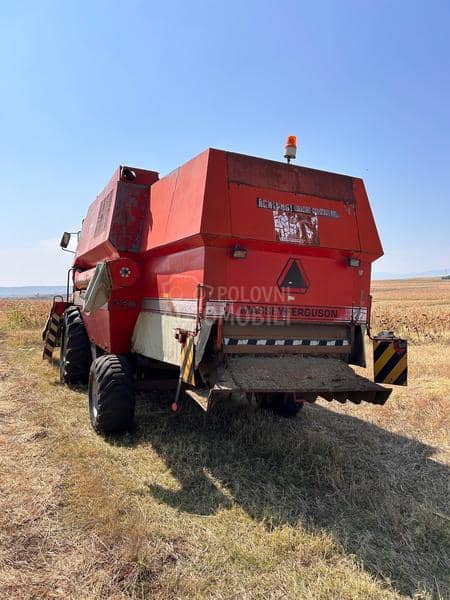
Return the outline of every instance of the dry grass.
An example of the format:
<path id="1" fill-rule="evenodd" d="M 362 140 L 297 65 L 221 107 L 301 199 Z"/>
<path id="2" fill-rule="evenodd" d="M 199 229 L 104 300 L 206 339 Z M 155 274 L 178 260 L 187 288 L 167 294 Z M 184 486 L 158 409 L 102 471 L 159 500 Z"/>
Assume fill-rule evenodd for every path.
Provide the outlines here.
<path id="1" fill-rule="evenodd" d="M 432 279 L 417 279 L 408 281 L 378 281 L 373 283 L 372 292 L 374 296 L 373 311 L 373 327 L 374 331 L 385 329 L 395 329 L 398 335 L 408 338 L 411 342 L 422 343 L 450 343 L 450 280 Z"/>
<path id="2" fill-rule="evenodd" d="M 30 329 L 42 329 L 45 324 L 51 304 L 50 300 L 28 300 L 0 299 L 0 330 Z"/>
<path id="3" fill-rule="evenodd" d="M 182 417 L 171 415 L 158 395 L 138 401 L 138 430 L 122 438 L 100 439 L 88 427 L 85 390 L 69 390 L 58 385 L 56 370 L 41 361 L 39 333 L 28 306 L 0 305 L 0 321 L 4 337 L 0 358 L 0 411 L 2 421 L 0 459 L 2 486 L 0 521 L 0 587 L 7 598 L 300 598 L 304 599 L 449 598 L 450 518 L 448 514 L 448 450 L 450 374 L 449 313 L 450 282 L 428 281 L 424 287 L 408 282 L 385 282 L 374 285 L 375 330 L 401 323 L 403 333 L 410 337 L 410 387 L 396 391 L 384 407 L 327 404 L 324 400 L 306 408 L 301 418 L 288 422 L 262 413 L 236 412 L 231 419 L 219 414 L 205 421 L 195 406 Z M 37 314 L 41 307 L 33 303 L 32 310 Z"/>

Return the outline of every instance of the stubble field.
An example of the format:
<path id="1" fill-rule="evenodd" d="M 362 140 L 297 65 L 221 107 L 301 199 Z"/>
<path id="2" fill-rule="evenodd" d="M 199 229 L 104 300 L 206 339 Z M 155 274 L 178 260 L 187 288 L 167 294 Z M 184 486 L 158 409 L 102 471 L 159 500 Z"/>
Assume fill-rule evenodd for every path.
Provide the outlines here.
<path id="1" fill-rule="evenodd" d="M 449 438 L 450 422 L 450 281 L 426 280 L 374 282 L 373 331 L 392 328 L 409 339 L 409 387 L 395 390 L 384 407 L 317 402 L 291 422 L 268 414 L 243 410 L 206 419 L 195 406 L 183 416 L 172 415 L 156 394 L 138 400 L 137 429 L 124 437 L 101 439 L 88 426 L 86 389 L 69 390 L 59 384 L 58 370 L 41 360 L 40 331 L 49 310 L 47 301 L 0 301 L 0 598 L 42 598 L 263 599 L 270 598 L 339 599 L 450 598 Z"/>

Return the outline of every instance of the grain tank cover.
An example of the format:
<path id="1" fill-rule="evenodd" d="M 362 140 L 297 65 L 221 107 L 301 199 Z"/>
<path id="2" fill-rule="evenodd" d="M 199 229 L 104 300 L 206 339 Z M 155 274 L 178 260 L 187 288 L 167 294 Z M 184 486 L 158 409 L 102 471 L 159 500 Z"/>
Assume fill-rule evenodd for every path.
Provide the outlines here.
<path id="1" fill-rule="evenodd" d="M 289 244 L 293 248 L 303 248 L 310 253 L 321 254 L 321 249 L 331 249 L 366 253 L 371 262 L 383 254 L 381 246 L 362 180 L 351 177 L 224 151 L 209 149 L 163 178 L 152 186 L 152 217 L 144 250 L 197 235 L 236 238 L 266 243 L 266 248 Z"/>
<path id="2" fill-rule="evenodd" d="M 111 179 L 102 192 L 90 206 L 83 224 L 74 264 L 79 267 L 86 268 L 95 266 L 97 262 L 107 259 L 117 259 L 123 252 L 136 254 L 140 252 L 141 239 L 145 218 L 148 212 L 150 189 L 151 184 L 158 180 L 158 173 L 129 167 L 121 166 L 114 173 Z"/>

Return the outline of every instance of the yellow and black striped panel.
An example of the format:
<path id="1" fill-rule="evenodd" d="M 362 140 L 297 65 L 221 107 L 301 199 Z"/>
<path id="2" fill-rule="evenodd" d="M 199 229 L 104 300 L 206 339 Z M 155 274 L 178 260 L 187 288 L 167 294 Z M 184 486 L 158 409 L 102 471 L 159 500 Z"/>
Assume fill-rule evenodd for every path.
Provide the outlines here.
<path id="1" fill-rule="evenodd" d="M 181 349 L 180 362 L 180 371 L 182 380 L 186 383 L 193 385 L 195 385 L 194 362 L 195 347 L 194 342 L 194 336 L 188 336 L 186 340 Z"/>
<path id="2" fill-rule="evenodd" d="M 373 343 L 374 363 L 374 381 L 377 383 L 384 383 L 394 385 L 407 385 L 407 341 L 396 338 L 391 340 L 381 339 L 374 339 Z"/>
<path id="3" fill-rule="evenodd" d="M 59 341 L 60 333 L 60 324 L 61 316 L 54 312 L 51 315 L 51 316 L 47 331 L 44 342 L 43 358 L 45 358 L 50 361 L 52 360 L 54 347 L 58 345 Z"/>

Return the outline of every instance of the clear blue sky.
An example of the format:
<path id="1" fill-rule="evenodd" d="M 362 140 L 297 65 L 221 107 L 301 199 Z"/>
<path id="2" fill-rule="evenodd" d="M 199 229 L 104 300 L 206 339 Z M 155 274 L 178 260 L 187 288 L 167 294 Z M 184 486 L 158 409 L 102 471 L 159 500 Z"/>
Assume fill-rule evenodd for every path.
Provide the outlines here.
<path id="1" fill-rule="evenodd" d="M 300 147 L 297 164 L 364 177 L 387 256 L 375 264 L 375 271 L 407 272 L 450 267 L 450 1 L 355 0 L 323 1 L 176 1 L 21 1 L 0 3 L 0 34 L 0 285 L 57 284 L 64 280 L 68 256 L 58 250 L 56 241 L 64 229 L 76 230 L 89 204 L 121 162 L 166 173 L 209 146 L 281 160 L 285 135 L 297 134 Z"/>

